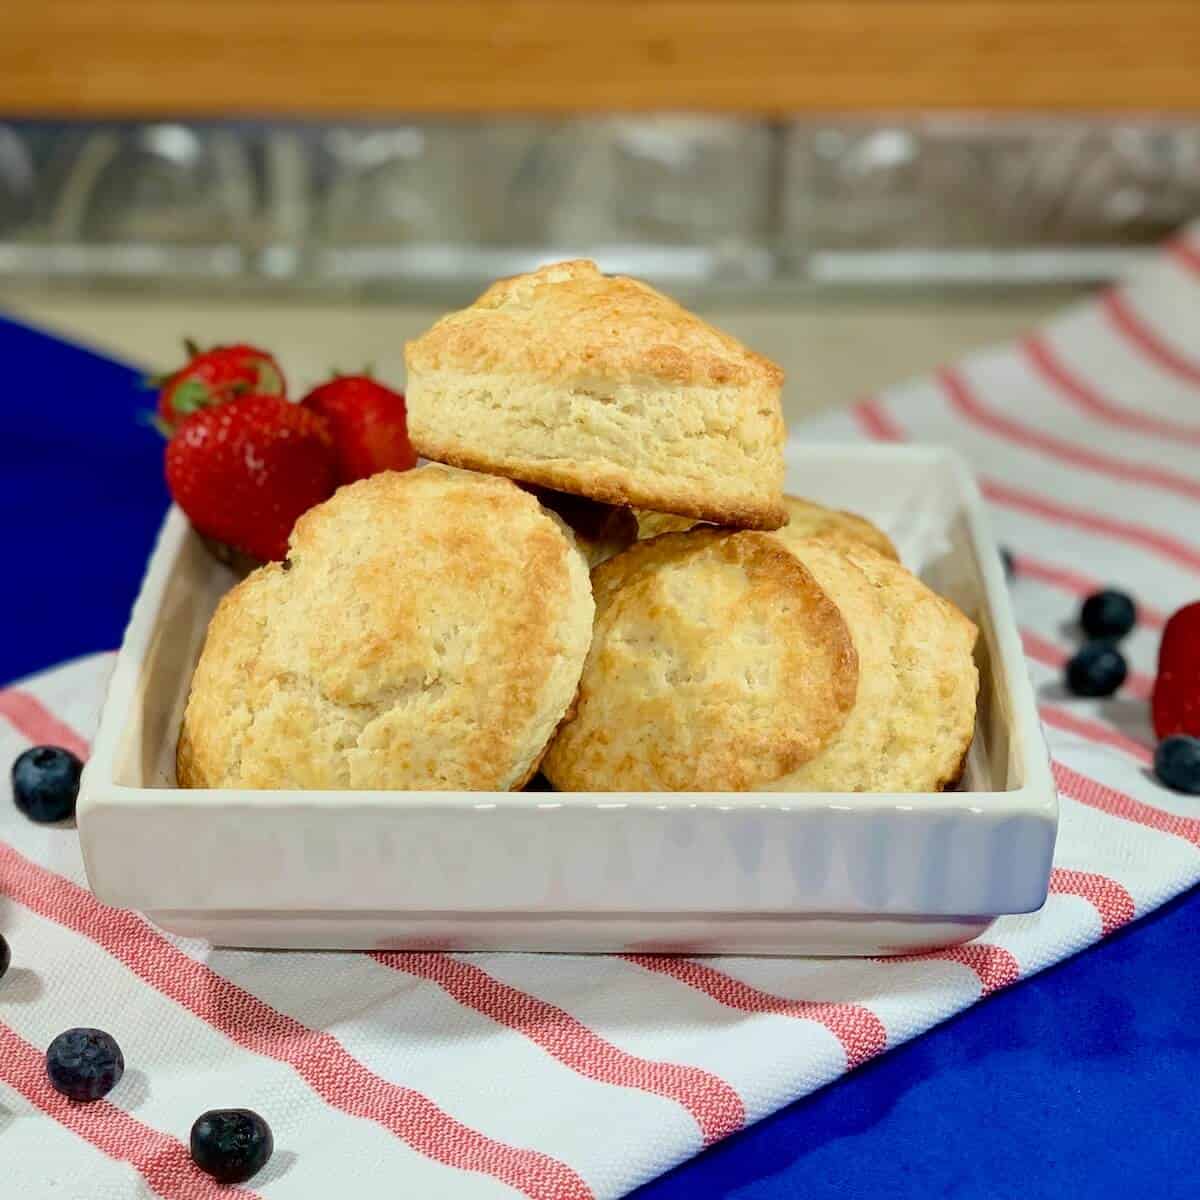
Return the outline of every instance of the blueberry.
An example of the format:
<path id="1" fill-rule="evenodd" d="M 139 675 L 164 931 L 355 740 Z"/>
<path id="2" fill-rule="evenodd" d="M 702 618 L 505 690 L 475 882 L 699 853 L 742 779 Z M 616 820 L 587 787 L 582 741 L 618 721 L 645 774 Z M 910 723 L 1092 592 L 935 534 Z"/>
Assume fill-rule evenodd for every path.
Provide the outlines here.
<path id="1" fill-rule="evenodd" d="M 1087 697 L 1100 697 L 1109 696 L 1119 688 L 1126 678 L 1127 666 L 1125 659 L 1115 647 L 1106 642 L 1088 642 L 1066 665 L 1066 686 L 1075 695 Z"/>
<path id="2" fill-rule="evenodd" d="M 0 935 L 0 980 L 4 977 L 11 963 L 11 953 L 9 945 L 3 935 Z"/>
<path id="3" fill-rule="evenodd" d="M 61 821 L 74 815 L 81 773 L 83 765 L 80 759 L 68 750 L 54 746 L 38 746 L 25 751 L 15 760 L 12 770 L 13 793 L 16 806 L 30 819 L 42 823 Z"/>
<path id="4" fill-rule="evenodd" d="M 76 1101 L 90 1101 L 103 1097 L 114 1088 L 124 1074 L 124 1059 L 118 1044 L 109 1034 L 95 1028 L 74 1028 L 58 1035 L 51 1043 L 46 1054 L 47 1073 L 54 1088 L 62 1094 Z"/>
<path id="5" fill-rule="evenodd" d="M 1155 773 L 1165 785 L 1177 791 L 1192 794 L 1200 794 L 1200 738 L 1178 734 L 1169 736 L 1159 743 L 1156 749 L 1154 760 Z"/>
<path id="6" fill-rule="evenodd" d="M 1135 625 L 1137 613 L 1135 602 L 1127 593 L 1115 590 L 1101 590 L 1087 597 L 1082 606 L 1080 617 L 1080 624 L 1085 635 L 1091 639 L 1119 639 L 1129 633 Z"/>
<path id="7" fill-rule="evenodd" d="M 273 1135 L 265 1120 L 255 1112 L 244 1108 L 205 1111 L 193 1124 L 190 1135 L 190 1154 L 198 1167 L 222 1183 L 238 1183 L 248 1180 L 265 1166 L 274 1150 Z"/>

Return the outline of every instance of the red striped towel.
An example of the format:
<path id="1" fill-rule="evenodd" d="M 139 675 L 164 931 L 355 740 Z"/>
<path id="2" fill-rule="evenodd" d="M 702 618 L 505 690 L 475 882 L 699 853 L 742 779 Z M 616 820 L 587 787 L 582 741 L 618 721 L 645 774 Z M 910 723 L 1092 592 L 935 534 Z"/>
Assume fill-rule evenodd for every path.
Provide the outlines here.
<path id="1" fill-rule="evenodd" d="M 31 824 L 0 803 L 0 888 L 8 897 L 2 924 L 18 955 L 0 996 L 0 1103 L 14 1115 L 4 1130 L 6 1194 L 42 1197 L 51 1176 L 64 1194 L 107 1200 L 228 1196 L 190 1166 L 183 1142 L 193 1117 L 208 1106 L 246 1105 L 269 1115 L 278 1148 L 272 1164 L 244 1193 L 269 1197 L 513 1197 L 559 1200 L 617 1197 L 666 1168 L 996 990 L 1062 959 L 1165 901 L 1200 879 L 1200 804 L 1157 787 L 1144 771 L 1153 747 L 1145 702 L 1164 614 L 1200 595 L 1200 339 L 1200 240 L 1182 241 L 1145 275 L 1063 316 L 1020 345 L 982 354 L 817 422 L 811 437 L 934 441 L 958 446 L 979 470 L 1001 540 L 1019 550 L 1015 601 L 1056 764 L 1063 814 L 1050 900 L 1040 914 L 999 920 L 979 942 L 910 960 L 848 961 L 390 953 L 319 955 L 218 951 L 161 933 L 136 915 L 104 908 L 87 893 L 74 833 Z M 1141 625 L 1126 643 L 1134 673 L 1118 701 L 1065 701 L 1053 688 L 1068 648 L 1060 625 L 1084 594 L 1109 581 L 1131 586 L 1143 599 Z M 0 760 L 8 761 L 28 742 L 48 741 L 86 749 L 110 660 L 102 655 L 56 669 L 0 694 Z M 131 1068 L 108 1100 L 82 1107 L 57 1098 L 45 1081 L 41 1050 L 60 1029 L 82 1022 L 116 1033 Z"/>

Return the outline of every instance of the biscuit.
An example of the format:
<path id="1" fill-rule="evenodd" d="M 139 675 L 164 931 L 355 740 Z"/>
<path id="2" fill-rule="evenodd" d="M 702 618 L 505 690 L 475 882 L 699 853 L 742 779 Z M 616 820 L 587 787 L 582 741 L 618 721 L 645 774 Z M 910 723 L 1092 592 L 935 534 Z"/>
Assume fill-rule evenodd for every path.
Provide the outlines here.
<path id="1" fill-rule="evenodd" d="M 847 622 L 860 662 L 858 693 L 850 716 L 822 752 L 795 771 L 767 785 L 773 791 L 894 792 L 901 793 L 939 791 L 958 782 L 974 732 L 978 676 L 972 653 L 978 630 L 952 603 L 938 595 L 894 561 L 863 546 L 845 552 L 819 541 L 795 540 L 788 546 L 811 572 Z"/>
<path id="2" fill-rule="evenodd" d="M 574 534 L 576 542 L 591 569 L 615 555 L 638 539 L 638 523 L 632 509 L 603 504 L 583 497 L 539 487 L 535 485 L 523 484 L 524 488 L 536 496 L 541 503 L 561 518 Z"/>
<path id="3" fill-rule="evenodd" d="M 899 556 L 888 536 L 866 519 L 854 513 L 827 508 L 812 501 L 784 494 L 783 503 L 788 515 L 788 524 L 778 531 L 793 541 L 815 538 L 845 548 L 860 544 L 865 545 L 898 562 Z M 681 531 L 695 526 L 697 522 L 689 518 L 639 509 L 635 511 L 638 527 L 638 537 L 644 539 L 665 532 Z"/>
<path id="4" fill-rule="evenodd" d="M 832 545 L 816 540 L 793 539 L 784 543 L 798 557 L 839 610 L 849 629 L 859 660 L 858 685 L 854 705 L 846 721 L 820 753 L 791 774 L 773 783 L 772 788 L 800 791 L 856 791 L 887 790 L 873 786 L 887 767 L 892 730 L 892 712 L 899 695 L 898 673 L 893 653 L 894 624 L 885 612 L 881 596 L 858 563 Z M 770 535 L 783 539 L 780 533 Z"/>
<path id="5" fill-rule="evenodd" d="M 808 499 L 787 495 L 783 501 L 789 517 L 787 525 L 778 531 L 788 544 L 801 540 L 818 540 L 845 550 L 851 550 L 864 546 L 894 561 L 899 561 L 899 555 L 889 537 L 869 520 L 852 512 L 828 508 Z"/>
<path id="6" fill-rule="evenodd" d="M 593 262 L 578 259 L 493 284 L 472 306 L 446 316 L 406 348 L 408 429 L 414 447 L 427 458 L 497 474 L 610 503 L 677 513 L 731 527 L 773 529 L 785 523 L 782 499 L 784 425 L 780 409 L 781 369 L 645 284 L 627 277 L 603 275 Z"/>
<path id="7" fill-rule="evenodd" d="M 847 719 L 857 690 L 858 662 L 846 623 L 809 572 L 769 534 L 699 529 L 642 541 L 594 570 L 592 577 L 598 614 L 574 715 L 561 726 L 543 762 L 542 771 L 557 789 L 585 791 L 735 791 L 755 788 L 792 771 L 819 752 Z"/>
<path id="8" fill-rule="evenodd" d="M 297 521 L 287 561 L 258 569 L 223 598 L 211 622 L 189 696 L 177 753 L 177 774 L 181 787 L 513 790 L 525 784 L 574 698 L 591 636 L 594 611 L 586 564 L 563 524 L 511 481 L 433 465 L 405 473 L 382 473 L 343 488 Z"/>

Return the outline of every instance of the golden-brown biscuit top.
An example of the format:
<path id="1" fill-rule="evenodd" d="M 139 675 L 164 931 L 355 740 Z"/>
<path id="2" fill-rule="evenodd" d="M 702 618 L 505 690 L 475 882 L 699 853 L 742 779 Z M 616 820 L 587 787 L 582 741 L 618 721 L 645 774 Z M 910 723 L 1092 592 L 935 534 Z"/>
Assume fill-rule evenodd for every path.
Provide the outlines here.
<path id="1" fill-rule="evenodd" d="M 191 689 L 177 756 L 180 785 L 196 787 L 502 790 L 520 786 L 531 773 L 574 696 L 591 635 L 593 608 L 586 565 L 563 524 L 511 481 L 431 466 L 405 473 L 383 473 L 343 488 L 297 521 L 287 561 L 259 569 L 225 596 L 213 618 Z"/>
<path id="2" fill-rule="evenodd" d="M 860 659 L 859 693 L 852 715 L 822 753 L 791 774 L 767 785 L 768 790 L 801 791 L 933 792 L 954 785 L 961 776 L 974 733 L 979 675 L 972 654 L 978 630 L 952 602 L 937 594 L 898 563 L 861 545 L 843 552 L 827 543 L 798 541 L 790 547 L 816 575 L 848 621 Z M 863 596 L 864 580 L 875 596 Z"/>
<path id="3" fill-rule="evenodd" d="M 935 592 L 898 563 L 869 549 L 857 548 L 847 552 L 877 590 L 888 624 L 899 687 L 896 702 L 890 710 L 892 729 L 887 755 L 886 783 L 890 791 L 935 791 L 954 785 L 961 775 L 974 733 L 979 677 L 973 654 L 979 630 L 955 604 Z"/>
<path id="4" fill-rule="evenodd" d="M 888 536 L 870 521 L 856 513 L 828 508 L 810 500 L 784 494 L 783 502 L 788 514 L 788 523 L 776 532 L 788 544 L 813 539 L 831 544 L 843 550 L 851 550 L 864 546 L 895 561 L 899 561 L 899 554 Z"/>
<path id="5" fill-rule="evenodd" d="M 443 317 L 428 332 L 405 347 L 409 370 L 451 369 L 484 372 L 527 372 L 548 380 L 598 376 L 611 380 L 633 379 L 702 386 L 765 385 L 777 390 L 783 384 L 783 370 L 641 281 L 625 276 L 605 276 L 591 260 L 566 261 L 493 284 L 470 307 Z"/>
<path id="6" fill-rule="evenodd" d="M 785 494 L 782 498 L 789 522 L 775 532 L 789 545 L 814 539 L 834 545 L 844 550 L 865 546 L 898 562 L 899 554 L 888 536 L 870 521 L 856 513 L 828 508 L 811 500 Z M 703 524 L 693 518 L 643 509 L 635 509 L 639 539 L 646 539 L 667 532 L 678 532 Z"/>
<path id="7" fill-rule="evenodd" d="M 598 617 L 574 716 L 562 725 L 544 760 L 543 771 L 558 790 L 636 791 L 641 790 L 734 791 L 751 789 L 787 773 L 818 753 L 844 722 L 854 702 L 859 665 L 844 619 L 803 565 L 769 535 L 704 529 L 666 535 L 637 544 L 592 572 Z"/>
<path id="8" fill-rule="evenodd" d="M 821 752 L 792 773 L 769 785 L 770 790 L 846 792 L 894 790 L 892 743 L 894 725 L 908 715 L 899 711 L 897 669 L 893 656 L 895 618 L 884 608 L 883 600 L 857 561 L 834 544 L 821 538 L 784 540 L 780 532 L 770 535 L 779 539 L 810 571 L 846 621 L 858 655 L 859 667 L 858 687 L 855 704 L 847 720 Z M 861 556 L 874 553 L 861 545 L 856 550 Z"/>

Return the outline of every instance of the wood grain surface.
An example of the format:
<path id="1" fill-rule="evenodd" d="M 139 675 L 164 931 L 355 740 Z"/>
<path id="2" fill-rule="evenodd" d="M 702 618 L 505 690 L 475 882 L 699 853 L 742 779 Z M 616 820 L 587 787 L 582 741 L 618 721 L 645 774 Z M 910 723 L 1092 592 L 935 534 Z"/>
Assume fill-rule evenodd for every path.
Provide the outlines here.
<path id="1" fill-rule="evenodd" d="M 5 4 L 0 46 L 0 115 L 298 115 L 695 109 L 769 114 L 905 108 L 1200 111 L 1200 0 L 608 0 L 61 0 Z"/>

